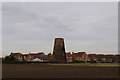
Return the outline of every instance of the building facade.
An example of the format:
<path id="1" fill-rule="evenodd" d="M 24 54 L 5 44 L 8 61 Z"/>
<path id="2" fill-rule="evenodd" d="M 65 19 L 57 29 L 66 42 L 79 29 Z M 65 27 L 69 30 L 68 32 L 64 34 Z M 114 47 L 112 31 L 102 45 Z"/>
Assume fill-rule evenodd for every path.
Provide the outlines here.
<path id="1" fill-rule="evenodd" d="M 119 54 L 115 55 L 111 55 L 97 54 L 88 54 L 85 52 L 76 52 L 78 53 L 71 52 L 73 53 L 69 52 L 67 52 L 65 53 L 66 57 L 66 62 L 68 63 L 76 61 L 79 62 L 94 62 L 109 63 L 118 63 L 119 62 L 120 64 L 120 55 Z M 17 52 L 19 53 L 11 53 L 10 56 L 13 56 L 16 60 L 23 61 L 21 60 L 28 61 L 38 62 L 36 61 L 41 62 L 51 62 L 53 58 L 53 54 L 51 54 L 45 55 L 43 52 L 39 53 L 30 53 L 26 54 L 22 53 L 24 54 Z"/>

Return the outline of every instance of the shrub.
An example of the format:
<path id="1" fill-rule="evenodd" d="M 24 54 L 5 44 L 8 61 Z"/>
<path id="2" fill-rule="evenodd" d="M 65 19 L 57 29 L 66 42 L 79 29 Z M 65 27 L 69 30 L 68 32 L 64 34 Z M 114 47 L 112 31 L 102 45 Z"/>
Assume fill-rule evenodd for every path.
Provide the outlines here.
<path id="1" fill-rule="evenodd" d="M 19 61 L 18 60 L 14 60 L 16 59 L 12 56 L 6 56 L 6 57 L 2 59 L 2 63 L 19 63 Z"/>

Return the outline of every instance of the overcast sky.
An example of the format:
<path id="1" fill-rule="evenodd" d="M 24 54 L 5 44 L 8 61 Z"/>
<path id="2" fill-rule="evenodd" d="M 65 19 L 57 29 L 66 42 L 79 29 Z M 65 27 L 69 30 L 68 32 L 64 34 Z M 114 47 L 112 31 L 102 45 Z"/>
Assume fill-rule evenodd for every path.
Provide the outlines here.
<path id="1" fill-rule="evenodd" d="M 70 52 L 74 51 L 72 52 L 84 51 L 88 53 L 117 53 L 118 49 L 117 47 L 118 43 L 118 14 L 118 9 L 117 2 L 84 2 L 86 3 L 81 2 L 73 3 L 75 2 L 68 3 L 70 2 L 57 2 L 59 3 L 51 2 L 30 2 L 32 3 L 26 2 L 21 2 L 15 3 L 10 2 L 8 3 L 3 3 L 2 6 L 2 15 L 3 41 L 3 56 L 4 56 L 11 53 L 9 52 L 20 52 L 24 53 L 35 52 L 45 52 L 46 54 L 52 52 L 53 50 L 54 39 L 57 37 L 61 37 L 64 38 L 66 48 L 66 52 L 70 51 Z"/>

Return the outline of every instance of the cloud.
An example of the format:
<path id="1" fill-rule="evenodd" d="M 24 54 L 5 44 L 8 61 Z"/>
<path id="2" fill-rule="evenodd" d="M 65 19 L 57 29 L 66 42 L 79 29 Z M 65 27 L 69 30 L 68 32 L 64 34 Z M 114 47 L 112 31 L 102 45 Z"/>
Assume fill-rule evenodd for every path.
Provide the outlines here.
<path id="1" fill-rule="evenodd" d="M 112 52 L 117 52 L 117 27 L 118 29 L 117 22 L 117 3 L 108 3 L 110 2 L 104 3 L 93 3 L 95 2 L 85 3 L 81 2 L 77 3 L 57 3 L 47 2 L 31 3 L 27 2 L 19 3 L 13 2 L 15 3 L 3 3 L 2 7 L 3 17 L 3 54 L 9 54 L 9 52 L 14 51 L 28 52 L 31 51 L 43 51 L 47 53 L 52 52 L 54 38 L 57 37 L 62 37 L 65 39 L 66 47 L 67 51 L 79 51 L 84 50 L 88 52 L 103 52 L 107 53 Z"/>

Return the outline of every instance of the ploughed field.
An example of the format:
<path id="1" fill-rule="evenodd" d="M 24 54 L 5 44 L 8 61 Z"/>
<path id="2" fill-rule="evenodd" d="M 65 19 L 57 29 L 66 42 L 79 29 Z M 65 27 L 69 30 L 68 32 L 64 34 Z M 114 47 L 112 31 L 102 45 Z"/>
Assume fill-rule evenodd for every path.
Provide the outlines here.
<path id="1" fill-rule="evenodd" d="M 64 65 L 47 64 L 3 64 L 2 67 L 2 77 L 5 78 L 116 78 L 120 77 L 119 71 L 120 71 L 119 69 L 120 67 L 114 66 L 84 66 L 78 65 L 80 66 L 76 65 L 66 65 L 62 64 Z"/>

